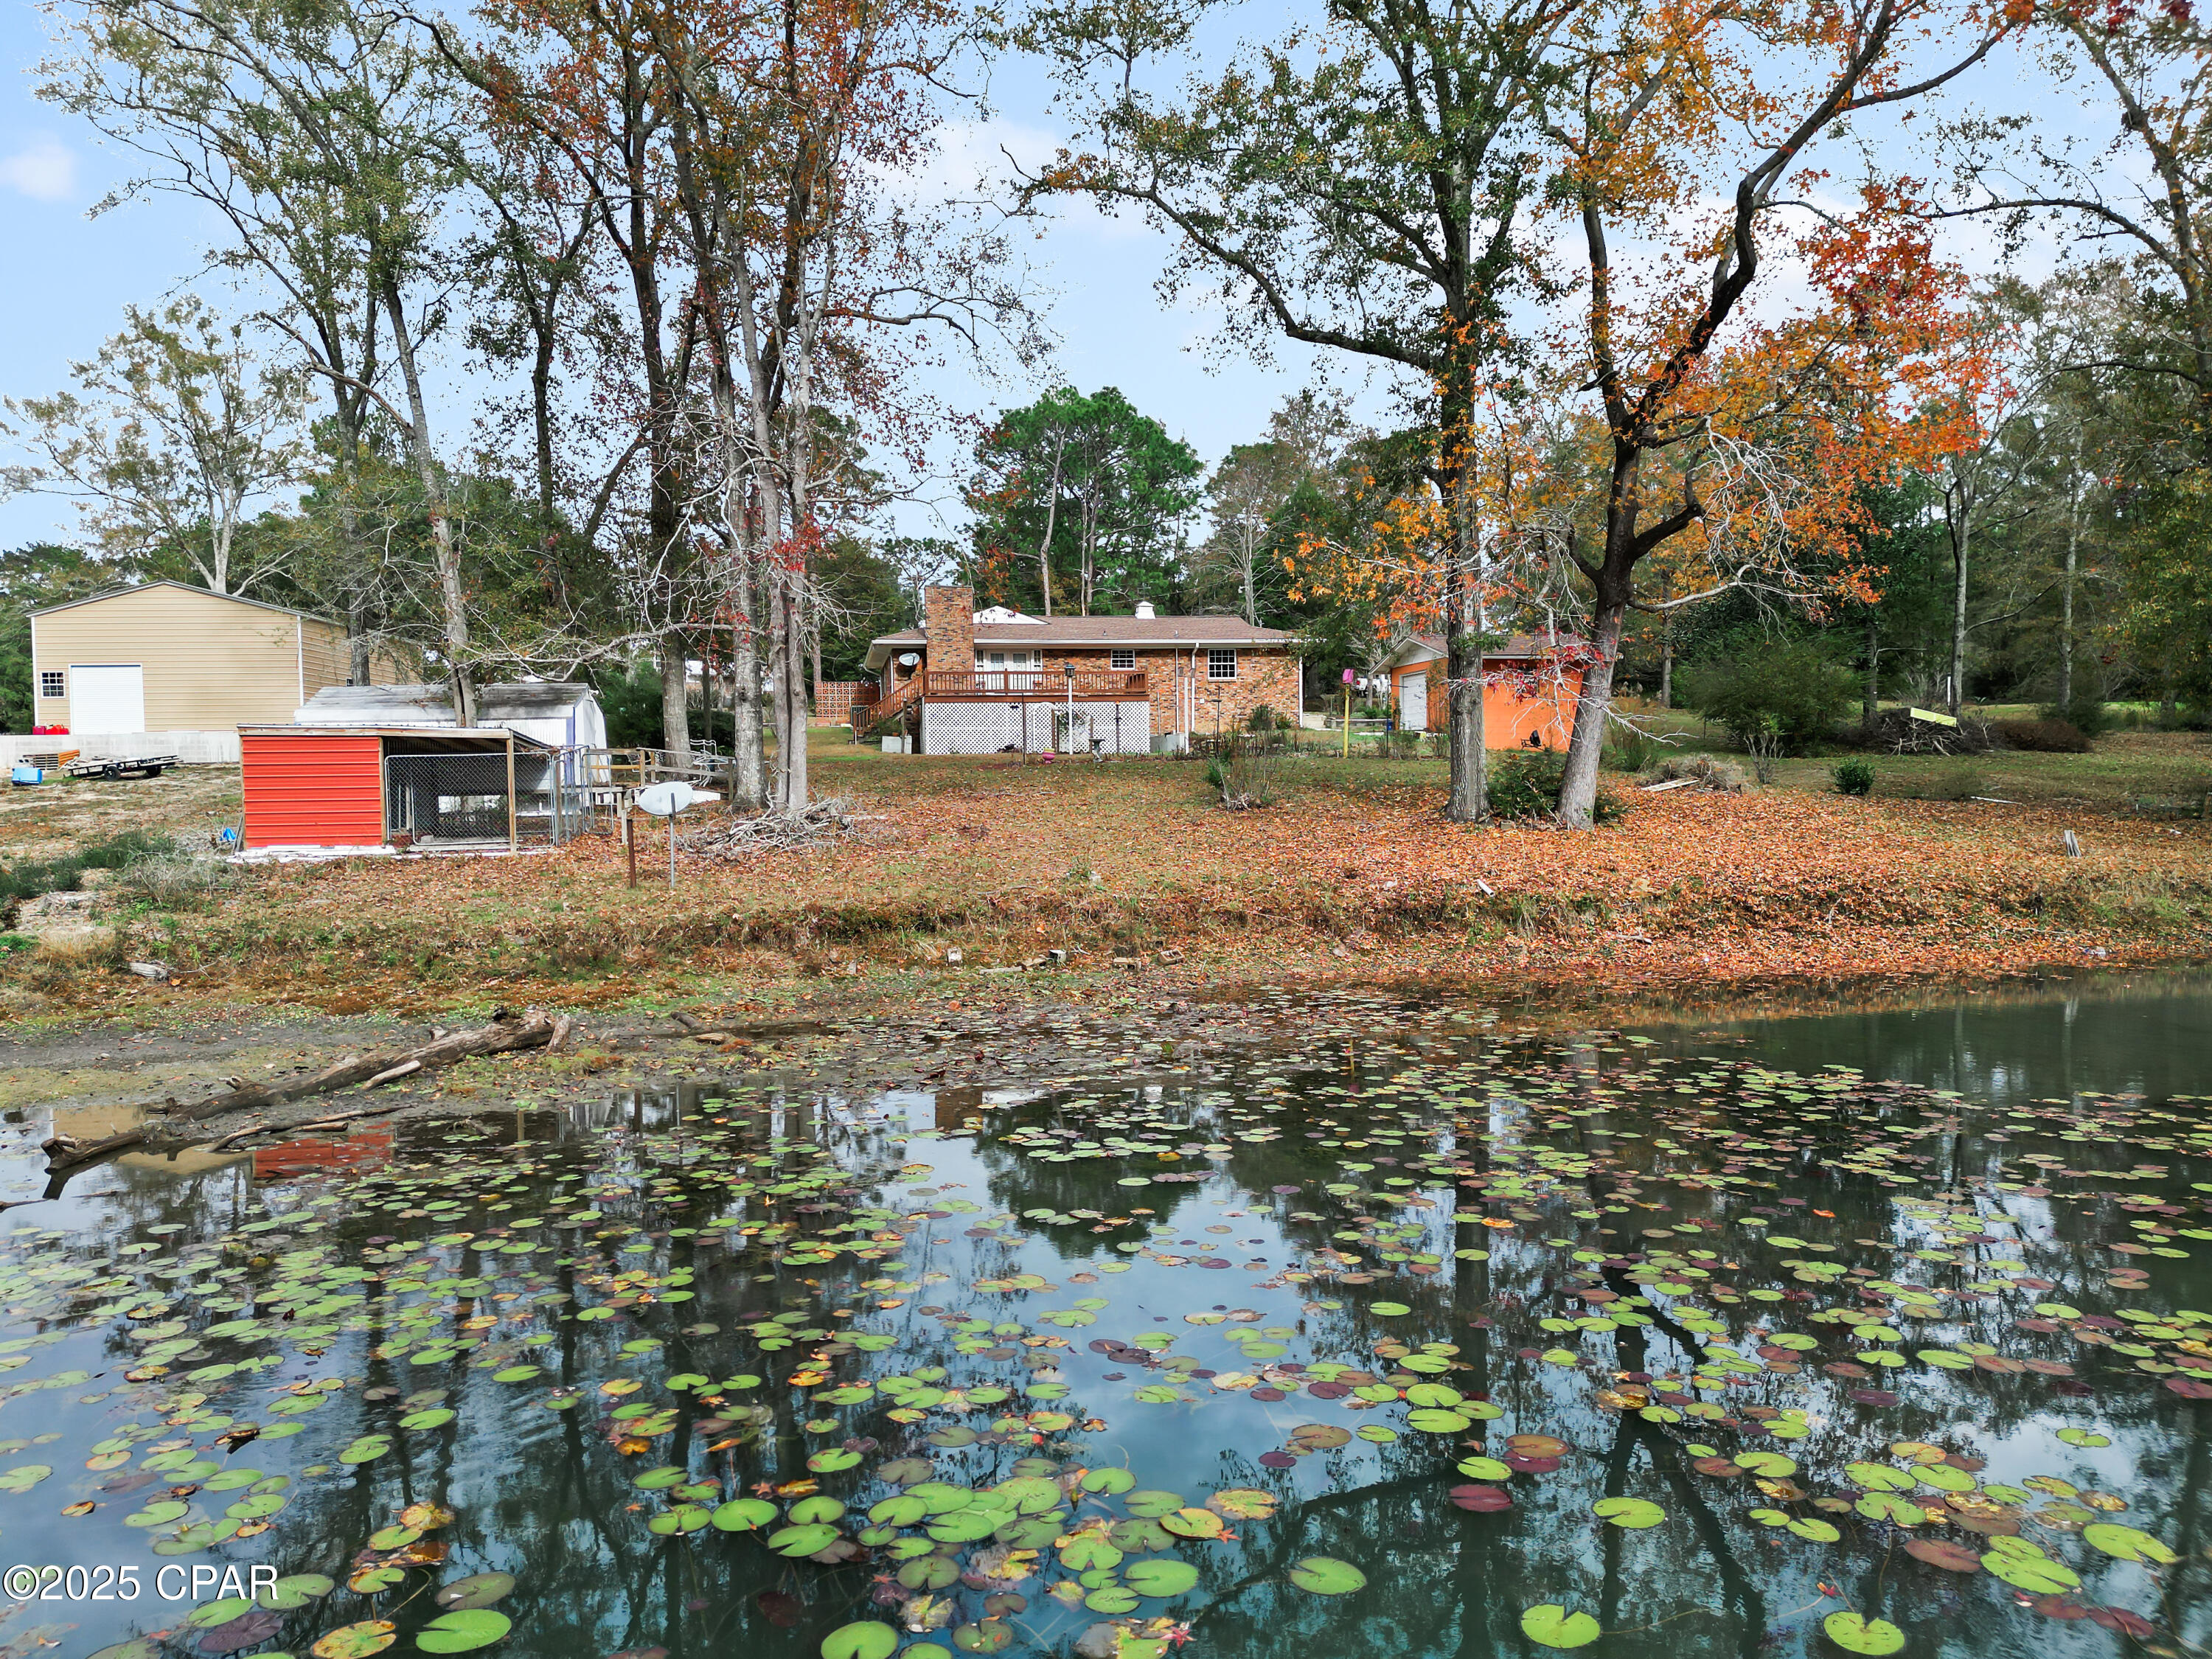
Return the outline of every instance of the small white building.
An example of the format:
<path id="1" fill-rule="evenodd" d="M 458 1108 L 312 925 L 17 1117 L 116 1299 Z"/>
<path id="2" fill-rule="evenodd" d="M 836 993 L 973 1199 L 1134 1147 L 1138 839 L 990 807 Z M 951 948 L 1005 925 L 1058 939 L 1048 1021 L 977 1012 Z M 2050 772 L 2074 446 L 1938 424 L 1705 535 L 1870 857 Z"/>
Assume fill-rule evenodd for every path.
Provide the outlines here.
<path id="1" fill-rule="evenodd" d="M 590 685 L 529 678 L 519 682 L 486 685 L 477 690 L 477 727 L 509 729 L 553 749 L 605 748 L 607 742 L 605 715 Z M 458 726 L 447 687 L 440 684 L 326 687 L 295 711 L 295 723 L 312 726 L 450 727 Z"/>

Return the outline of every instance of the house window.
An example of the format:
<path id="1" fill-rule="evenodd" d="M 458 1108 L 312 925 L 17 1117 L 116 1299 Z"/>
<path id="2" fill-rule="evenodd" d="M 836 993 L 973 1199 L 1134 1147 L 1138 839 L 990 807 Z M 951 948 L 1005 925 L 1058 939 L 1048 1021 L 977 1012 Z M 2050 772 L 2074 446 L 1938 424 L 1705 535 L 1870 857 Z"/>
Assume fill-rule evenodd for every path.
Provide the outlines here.
<path id="1" fill-rule="evenodd" d="M 1237 678 L 1237 653 L 1233 649 L 1210 649 L 1207 653 L 1207 677 L 1209 680 L 1232 680 Z"/>
<path id="2" fill-rule="evenodd" d="M 1109 654 L 1110 668 L 1115 671 L 1133 671 L 1136 665 L 1134 648 L 1112 648 Z"/>
<path id="3" fill-rule="evenodd" d="M 40 694 L 43 698 L 59 699 L 65 696 L 65 671 L 41 671 L 40 676 Z"/>

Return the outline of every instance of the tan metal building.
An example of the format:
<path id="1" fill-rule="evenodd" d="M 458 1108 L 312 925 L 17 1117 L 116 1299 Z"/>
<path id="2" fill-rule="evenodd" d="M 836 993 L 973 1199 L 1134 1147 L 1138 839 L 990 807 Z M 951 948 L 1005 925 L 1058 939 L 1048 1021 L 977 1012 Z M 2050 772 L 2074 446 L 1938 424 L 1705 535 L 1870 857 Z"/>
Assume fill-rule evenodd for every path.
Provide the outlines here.
<path id="1" fill-rule="evenodd" d="M 137 733 L 221 732 L 228 735 L 233 759 L 240 725 L 286 722 L 321 689 L 348 678 L 349 651 L 344 629 L 337 623 L 292 609 L 163 580 L 103 592 L 30 612 L 37 724 L 91 737 Z"/>

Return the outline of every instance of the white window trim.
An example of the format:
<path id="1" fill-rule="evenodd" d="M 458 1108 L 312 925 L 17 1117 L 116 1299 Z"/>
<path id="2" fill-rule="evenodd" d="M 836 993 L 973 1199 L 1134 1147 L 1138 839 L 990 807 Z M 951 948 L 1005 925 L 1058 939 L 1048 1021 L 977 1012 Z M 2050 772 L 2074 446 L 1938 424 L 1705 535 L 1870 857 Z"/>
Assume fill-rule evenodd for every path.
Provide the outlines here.
<path id="1" fill-rule="evenodd" d="M 1239 677 L 1238 652 L 1233 648 L 1207 648 L 1207 678 L 1208 682 L 1237 680 Z M 1225 674 L 1217 672 L 1218 659 L 1224 656 L 1227 657 L 1229 672 Z"/>
<path id="2" fill-rule="evenodd" d="M 66 672 L 59 670 L 40 670 L 39 676 L 40 684 L 39 695 L 44 700 L 58 701 L 66 698 Z M 52 690 L 46 689 L 50 682 L 56 687 Z"/>
<path id="3" fill-rule="evenodd" d="M 1109 668 L 1115 672 L 1133 672 L 1136 666 L 1136 653 L 1133 647 L 1110 647 L 1109 652 Z"/>

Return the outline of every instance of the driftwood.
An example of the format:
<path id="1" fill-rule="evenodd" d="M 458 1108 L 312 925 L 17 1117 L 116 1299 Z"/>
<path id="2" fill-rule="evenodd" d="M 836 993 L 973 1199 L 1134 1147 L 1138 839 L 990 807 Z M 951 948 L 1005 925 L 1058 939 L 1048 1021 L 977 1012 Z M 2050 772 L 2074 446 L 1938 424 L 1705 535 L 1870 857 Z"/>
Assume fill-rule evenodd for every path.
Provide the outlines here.
<path id="1" fill-rule="evenodd" d="M 556 1022 L 541 1013 L 523 1017 L 510 1016 L 479 1030 L 453 1032 L 413 1050 L 366 1056 L 349 1056 L 319 1073 L 240 1087 L 210 1099 L 172 1109 L 170 1118 L 192 1121 L 241 1110 L 262 1110 L 313 1095 L 368 1083 L 412 1062 L 416 1070 L 434 1069 L 479 1055 L 546 1046 L 554 1034 Z"/>
<path id="2" fill-rule="evenodd" d="M 848 838 L 854 833 L 849 803 L 839 798 L 817 801 L 793 812 L 717 820 L 679 840 L 684 849 L 726 861 L 748 858 L 769 850 L 787 850 Z"/>
<path id="3" fill-rule="evenodd" d="M 164 1116 L 137 1127 L 89 1143 L 58 1134 L 44 1143 L 50 1174 L 81 1168 L 151 1140 L 190 1144 L 193 1137 L 167 1133 L 167 1123 L 203 1120 L 236 1111 L 262 1111 L 299 1099 L 358 1085 L 373 1085 L 476 1056 L 548 1046 L 566 1023 L 534 1012 L 526 1016 L 505 1015 L 478 1030 L 449 1033 L 410 1052 L 366 1056 L 349 1055 L 322 1071 L 260 1085 L 236 1081 L 228 1092 L 193 1104 L 167 1108 Z"/>

